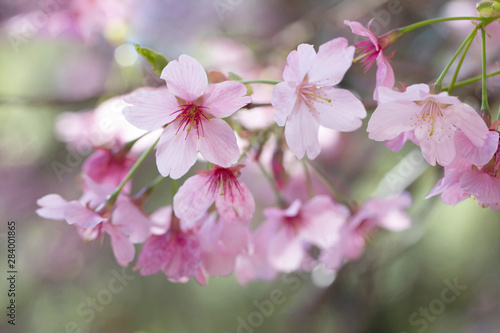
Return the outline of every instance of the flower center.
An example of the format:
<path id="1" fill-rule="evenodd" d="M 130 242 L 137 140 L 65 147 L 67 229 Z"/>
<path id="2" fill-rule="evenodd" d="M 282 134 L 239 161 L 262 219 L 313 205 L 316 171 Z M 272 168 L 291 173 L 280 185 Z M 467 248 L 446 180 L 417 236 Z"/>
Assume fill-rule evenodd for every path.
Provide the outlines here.
<path id="1" fill-rule="evenodd" d="M 412 122 L 410 126 L 412 129 L 416 129 L 416 127 L 422 128 L 423 126 L 427 127 L 427 131 L 429 132 L 429 137 L 433 136 L 436 130 L 444 130 L 444 127 L 436 128 L 436 122 L 438 119 L 447 120 L 442 111 L 442 107 L 446 107 L 446 105 L 435 102 L 433 99 L 427 99 L 423 101 L 416 101 L 415 103 L 421 106 L 420 110 L 415 116 L 416 119 L 409 117 Z M 452 130 L 451 125 L 447 130 Z"/>
<path id="2" fill-rule="evenodd" d="M 327 98 L 327 94 L 323 92 L 324 86 L 317 86 L 313 84 L 309 83 L 304 83 L 298 87 L 298 93 L 299 97 L 303 102 L 309 106 L 309 111 L 313 117 L 317 116 L 321 113 L 316 109 L 315 104 L 317 103 L 325 105 L 332 106 L 332 99 Z"/>
<path id="3" fill-rule="evenodd" d="M 361 61 L 365 72 L 369 70 L 373 65 L 375 63 L 379 53 L 383 51 L 379 44 L 379 49 L 369 40 L 364 40 L 354 45 L 356 48 L 358 55 L 353 61 L 355 63 Z"/>
<path id="4" fill-rule="evenodd" d="M 218 167 L 220 168 L 216 168 L 207 181 L 208 186 L 208 190 L 213 195 L 217 192 L 226 199 L 226 195 L 229 195 L 230 200 L 234 203 L 234 192 L 235 188 L 241 195 L 242 193 L 241 185 L 240 185 L 235 174 L 228 168 L 222 168 Z"/>
<path id="5" fill-rule="evenodd" d="M 179 127 L 176 133 L 176 136 L 180 130 L 186 131 L 186 139 L 192 128 L 197 132 L 198 140 L 200 137 L 200 133 L 204 138 L 203 122 L 203 118 L 208 121 L 209 121 L 208 117 L 205 115 L 204 111 L 207 107 L 195 105 L 191 103 L 188 104 L 180 105 L 180 109 L 170 115 L 177 114 L 175 121 L 179 120 Z"/>

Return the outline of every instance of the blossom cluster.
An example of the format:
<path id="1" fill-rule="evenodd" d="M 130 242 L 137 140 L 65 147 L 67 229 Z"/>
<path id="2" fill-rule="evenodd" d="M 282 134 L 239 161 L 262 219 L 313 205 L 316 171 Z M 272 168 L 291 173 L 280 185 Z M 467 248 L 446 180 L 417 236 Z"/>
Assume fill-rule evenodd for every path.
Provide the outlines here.
<path id="1" fill-rule="evenodd" d="M 245 136 L 243 127 L 233 116 L 239 109 L 252 107 L 252 96 L 243 80 L 228 80 L 221 72 L 214 81 L 198 61 L 185 54 L 167 64 L 160 75 L 166 86 L 138 89 L 123 98 L 123 115 L 128 122 L 139 129 L 159 134 L 158 140 L 138 158 L 131 150 L 139 139 L 126 143 L 116 139 L 111 147 L 99 147 L 85 162 L 82 169 L 81 199 L 68 201 L 57 194 L 49 194 L 38 200 L 38 214 L 44 218 L 65 221 L 76 228 L 83 240 L 94 240 L 108 235 L 117 262 L 125 267 L 136 259 L 134 268 L 146 276 L 162 271 L 170 281 L 185 282 L 192 278 L 204 286 L 209 277 L 235 275 L 242 285 L 256 279 L 271 280 L 280 272 L 311 271 L 317 264 L 336 271 L 346 262 L 360 258 L 370 235 L 378 228 L 401 232 L 411 226 L 411 219 L 405 211 L 412 202 L 408 192 L 385 198 L 371 198 L 360 204 L 342 198 L 334 191 L 328 194 L 311 192 L 310 179 L 306 179 L 299 192 L 291 190 L 291 181 L 283 162 L 283 154 L 290 151 L 297 159 L 314 160 L 321 152 L 319 129 L 323 127 L 341 132 L 358 131 L 367 113 L 364 105 L 352 91 L 340 87 L 343 79 L 353 62 L 362 61 L 366 70 L 377 64 L 377 78 L 373 96 L 377 106 L 368 122 L 369 139 L 384 141 L 391 150 L 399 150 L 408 139 L 418 145 L 429 164 L 444 166 L 445 174 L 428 196 L 441 195 L 444 203 L 453 204 L 473 195 L 482 206 L 498 210 L 500 199 L 500 152 L 498 122 L 488 125 L 474 109 L 445 91 L 440 92 L 425 84 L 413 84 L 400 91 L 394 90 L 395 76 L 385 49 L 403 36 L 402 30 L 394 30 L 379 37 L 357 22 L 346 21 L 352 32 L 369 39 L 350 46 L 345 38 L 336 38 L 320 46 L 317 52 L 311 44 L 301 44 L 287 56 L 282 82 L 276 82 L 270 102 L 274 110 L 274 123 L 270 128 Z M 276 203 L 268 204 L 257 217 L 254 194 L 243 180 L 242 174 L 252 165 L 259 166 L 275 191 Z M 161 177 L 133 195 L 130 179 L 147 154 L 156 146 L 156 164 Z M 151 212 L 144 210 L 144 204 L 157 184 L 165 178 L 171 178 L 174 195 L 172 203 Z M 265 142 L 271 136 L 287 143 L 276 146 L 270 174 L 259 159 Z M 196 163 L 207 165 L 206 170 L 198 170 L 177 189 L 177 180 L 187 176 Z M 136 244 L 143 244 L 139 255 L 135 255 Z M 308 192 L 306 201 L 301 197 Z"/>

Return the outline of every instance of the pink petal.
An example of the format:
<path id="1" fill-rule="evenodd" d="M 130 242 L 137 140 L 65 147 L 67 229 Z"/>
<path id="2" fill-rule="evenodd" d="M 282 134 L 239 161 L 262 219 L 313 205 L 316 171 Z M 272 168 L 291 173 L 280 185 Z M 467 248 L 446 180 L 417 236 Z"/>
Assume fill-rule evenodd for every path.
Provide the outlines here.
<path id="1" fill-rule="evenodd" d="M 304 250 L 301 241 L 290 232 L 289 232 L 284 228 L 280 228 L 270 242 L 268 256 L 270 262 L 277 270 L 285 272 L 290 272 L 299 268 L 304 256 Z"/>
<path id="2" fill-rule="evenodd" d="M 165 206 L 159 208 L 149 216 L 152 223 L 151 228 L 151 233 L 154 235 L 161 235 L 167 232 L 170 228 L 172 216 L 172 206 Z"/>
<path id="3" fill-rule="evenodd" d="M 181 187 L 180 187 L 173 200 L 173 207 L 175 214 L 181 221 L 184 230 L 192 228 L 197 220 L 198 220 L 204 215 L 215 200 L 212 196 L 208 194 L 205 188 L 208 178 L 196 175 L 187 179 Z"/>
<path id="4" fill-rule="evenodd" d="M 72 201 L 67 204 L 64 210 L 64 215 L 66 220 L 69 225 L 74 224 L 83 228 L 90 229 L 95 227 L 100 223 L 107 221 L 107 219 L 102 217 L 94 211 L 90 210 L 77 201 Z"/>
<path id="5" fill-rule="evenodd" d="M 119 227 L 121 232 L 129 238 L 130 242 L 135 243 L 144 243 L 150 236 L 152 231 L 150 231 L 152 224 L 148 217 L 128 198 L 125 200 L 118 200 L 118 201 L 113 212 L 111 221 L 113 225 Z"/>
<path id="6" fill-rule="evenodd" d="M 318 113 L 321 125 L 335 130 L 347 132 L 356 130 L 360 128 L 362 124 L 361 119 L 366 117 L 366 111 L 363 105 L 355 95 L 348 90 L 335 88 L 327 88 L 322 90 L 323 94 L 332 102 L 318 103 L 314 104 L 315 108 Z"/>
<path id="7" fill-rule="evenodd" d="M 443 114 L 447 119 L 451 123 L 461 130 L 475 146 L 482 147 L 488 135 L 489 131 L 484 121 L 471 106 L 463 103 L 452 105 L 446 108 L 442 108 Z"/>
<path id="8" fill-rule="evenodd" d="M 352 21 L 344 20 L 344 24 L 348 25 L 351 29 L 353 33 L 361 36 L 368 37 L 375 47 L 378 52 L 379 49 L 378 39 L 377 36 L 367 28 L 364 27 L 361 23 L 354 21 Z"/>
<path id="9" fill-rule="evenodd" d="M 251 102 L 250 96 L 246 96 L 247 92 L 247 89 L 245 85 L 239 82 L 231 81 L 225 81 L 223 82 L 209 85 L 206 90 L 203 99 L 202 105 L 208 108 L 207 112 L 218 118 L 224 118 L 230 116 L 235 112 L 246 105 Z"/>
<path id="10" fill-rule="evenodd" d="M 178 61 L 176 60 L 170 61 L 166 67 L 163 70 L 160 77 L 165 80 L 169 91 L 176 96 L 188 102 L 192 102 L 203 95 L 208 85 L 207 75 L 201 64 L 193 58 L 187 55 L 181 55 Z"/>
<path id="11" fill-rule="evenodd" d="M 408 86 L 404 92 L 400 92 L 384 86 L 378 87 L 378 103 L 386 103 L 406 101 L 420 101 L 426 99 L 429 95 L 430 89 L 428 85 L 424 84 L 413 84 L 415 85 Z"/>
<path id="12" fill-rule="evenodd" d="M 179 130 L 179 122 L 177 121 L 172 123 L 165 129 L 161 135 L 160 140 L 157 146 L 156 157 L 156 161 L 159 172 L 165 177 L 169 176 L 173 179 L 178 179 L 188 172 L 191 166 L 195 164 L 197 157 L 197 150 L 198 138 L 194 132 L 188 133 L 185 131 L 180 130 L 179 133 L 175 133 Z"/>
<path id="13" fill-rule="evenodd" d="M 297 85 L 295 82 L 282 82 L 274 86 L 271 101 L 272 105 L 277 111 L 274 115 L 275 120 L 279 126 L 284 126 L 287 118 L 291 113 L 293 109 L 297 102 L 297 98 L 298 98 L 296 89 Z"/>
<path id="14" fill-rule="evenodd" d="M 215 251 L 218 242 L 221 237 L 222 231 L 225 223 L 221 218 L 217 222 L 216 213 L 212 213 L 204 222 L 200 228 L 198 232 L 199 239 L 200 245 L 203 251 L 208 252 Z"/>
<path id="15" fill-rule="evenodd" d="M 443 166 L 450 164 L 454 159 L 456 154 L 453 137 L 454 137 L 455 128 L 449 126 L 444 119 L 437 116 L 432 124 L 426 122 L 414 130 L 415 135 L 419 141 L 424 158 L 433 166 L 437 163 Z"/>
<path id="16" fill-rule="evenodd" d="M 463 157 L 471 161 L 474 165 L 478 166 L 482 166 L 488 163 L 492 158 L 498 148 L 499 142 L 499 133 L 496 131 L 489 131 L 487 138 L 483 146 L 479 147 L 475 146 L 469 139 L 462 131 L 456 131 L 455 134 L 454 140 L 457 153 Z"/>
<path id="17" fill-rule="evenodd" d="M 132 105 L 124 108 L 123 113 L 128 122 L 141 129 L 152 131 L 157 129 L 173 121 L 177 117 L 173 113 L 179 109 L 179 104 L 175 96 L 163 88 L 159 89 L 149 89 L 140 89 L 132 93 L 124 98 L 124 101 Z"/>
<path id="18" fill-rule="evenodd" d="M 316 53 L 313 46 L 308 44 L 300 44 L 297 49 L 297 51 L 293 51 L 288 55 L 286 65 L 283 73 L 283 77 L 284 81 L 289 81 L 296 82 L 297 84 L 301 83 L 312 66 L 313 62 L 316 56 Z"/>
<path id="19" fill-rule="evenodd" d="M 141 251 L 134 269 L 140 268 L 140 274 L 144 276 L 151 275 L 156 273 L 163 269 L 173 256 L 175 251 L 175 246 L 172 240 L 172 235 L 170 233 L 160 236 L 153 236 L 146 242 Z"/>
<path id="20" fill-rule="evenodd" d="M 409 134 L 414 132 L 410 131 L 405 131 L 407 132 L 403 132 L 396 137 L 396 138 L 389 140 L 385 141 L 386 146 L 391 150 L 395 152 L 399 151 L 404 145 L 409 138 Z"/>
<path id="21" fill-rule="evenodd" d="M 175 252 L 170 261 L 164 268 L 163 270 L 166 276 L 174 280 L 180 280 L 183 278 L 189 278 L 195 276 L 201 264 L 201 248 L 197 239 L 193 236 L 189 236 L 182 234 L 177 234 L 176 245 Z"/>
<path id="22" fill-rule="evenodd" d="M 235 134 L 231 127 L 222 119 L 213 118 L 208 121 L 206 120 L 202 120 L 203 125 L 204 135 L 199 141 L 199 149 L 202 156 L 210 162 L 218 165 L 222 167 L 229 167 L 237 162 L 239 157 L 240 152 L 237 143 Z"/>
<path id="23" fill-rule="evenodd" d="M 348 46 L 348 41 L 344 38 L 336 38 L 318 47 L 319 51 L 314 59 L 313 64 L 308 74 L 308 81 L 317 85 L 321 85 L 332 86 L 338 84 L 343 78 L 348 69 L 351 67 L 355 50 L 354 46 Z"/>
<path id="24" fill-rule="evenodd" d="M 237 188 L 233 189 L 233 201 L 230 195 L 218 195 L 216 198 L 216 206 L 219 213 L 224 220 L 231 223 L 237 223 L 246 225 L 250 223 L 252 219 L 255 208 L 255 202 L 252 194 L 244 183 L 240 183 L 241 193 Z"/>
<path id="25" fill-rule="evenodd" d="M 103 229 L 110 235 L 113 252 L 118 263 L 122 266 L 127 266 L 134 258 L 135 254 L 135 250 L 134 246 L 130 240 L 125 237 L 122 233 L 110 224 L 104 222 Z"/>
<path id="26" fill-rule="evenodd" d="M 301 235 L 303 239 L 322 248 L 326 248 L 333 245 L 339 240 L 340 230 L 349 215 L 349 211 L 346 207 L 334 204 L 329 196 L 317 195 L 302 207 L 302 215 L 304 219 L 304 226 L 301 231 Z"/>
<path id="27" fill-rule="evenodd" d="M 460 182 L 462 190 L 471 195 L 475 195 L 479 202 L 480 201 L 486 203 L 490 205 L 494 205 L 500 203 L 500 179 L 493 177 L 486 173 L 480 171 L 474 170 L 464 172 L 460 179 Z"/>
<path id="28" fill-rule="evenodd" d="M 297 104 L 295 107 L 285 126 L 285 133 L 286 141 L 291 151 L 300 159 L 307 153 L 308 159 L 315 159 L 319 154 L 321 149 L 318 141 L 319 121 L 315 118 L 307 111 L 307 107 L 303 104 Z"/>
<path id="29" fill-rule="evenodd" d="M 388 59 L 384 56 L 382 52 L 380 52 L 376 59 L 377 64 L 376 83 L 376 87 L 374 91 L 373 99 L 378 101 L 378 88 L 381 87 L 393 88 L 395 82 L 395 78 L 393 70 L 390 64 Z"/>
<path id="30" fill-rule="evenodd" d="M 36 212 L 39 216 L 44 218 L 54 220 L 65 220 L 64 214 L 64 210 L 68 203 L 64 198 L 57 194 L 49 194 L 37 200 L 37 204 L 42 208 L 37 209 Z"/>
<path id="31" fill-rule="evenodd" d="M 369 120 L 367 130 L 369 133 L 369 138 L 373 140 L 380 141 L 389 140 L 394 138 L 404 132 L 411 130 L 412 120 L 420 109 L 420 107 L 414 103 L 408 102 L 394 102 L 390 103 L 381 103 L 376 109 Z"/>

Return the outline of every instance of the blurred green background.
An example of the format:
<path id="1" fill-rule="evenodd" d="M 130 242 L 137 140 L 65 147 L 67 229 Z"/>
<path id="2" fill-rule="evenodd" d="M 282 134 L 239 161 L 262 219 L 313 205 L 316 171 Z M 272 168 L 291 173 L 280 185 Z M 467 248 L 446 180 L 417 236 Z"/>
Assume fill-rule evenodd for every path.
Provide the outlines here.
<path id="1" fill-rule="evenodd" d="M 500 332 L 500 221 L 498 212 L 482 209 L 472 198 L 453 207 L 443 205 L 439 198 L 422 199 L 442 175 L 442 168 L 413 168 L 403 177 L 419 176 L 407 189 L 415 199 L 410 212 L 415 225 L 409 230 L 396 234 L 380 232 L 372 237 L 361 260 L 347 264 L 338 274 L 334 282 L 326 286 L 308 274 L 295 273 L 281 276 L 272 282 L 255 282 L 243 287 L 233 277 L 210 279 L 208 286 L 202 287 L 192 281 L 186 284 L 172 284 L 161 274 L 143 278 L 129 267 L 124 270 L 115 262 L 108 241 L 84 243 L 72 227 L 63 222 L 44 220 L 35 214 L 37 199 L 48 193 L 58 193 L 69 199 L 78 198 L 77 178 L 84 155 L 75 160 L 70 170 L 59 179 L 53 169 L 54 161 L 67 165 L 71 151 L 55 132 L 55 117 L 64 112 L 82 112 L 94 109 L 104 99 L 131 91 L 139 86 L 160 84 L 142 59 L 136 59 L 127 44 L 136 43 L 156 50 L 173 60 L 183 53 L 193 55 L 207 68 L 237 73 L 247 79 L 280 80 L 287 53 L 303 42 L 317 45 L 342 35 L 352 42 L 358 42 L 343 23 L 345 19 L 366 22 L 375 17 L 372 27 L 379 34 L 394 28 L 441 15 L 474 16 L 474 1 L 372 1 L 358 0 L 342 1 L 256 0 L 162 1 L 156 0 L 122 2 L 128 11 L 118 23 L 101 25 L 85 38 L 75 37 L 70 28 L 51 31 L 48 23 L 34 21 L 33 13 L 54 3 L 64 9 L 71 1 L 50 2 L 2 0 L 0 46 L 0 212 L 3 220 L 0 232 L 1 258 L 1 332 L 59 333 L 68 332 L 108 333 L 261 332 L 382 332 L 480 332 Z M 409 144 L 399 153 L 392 153 L 381 143 L 368 140 L 364 127 L 358 132 L 341 134 L 341 148 L 333 159 L 324 156 L 319 161 L 332 178 L 356 200 L 362 202 L 375 191 L 383 177 L 416 148 Z M 440 24 L 411 32 L 387 51 L 396 53 L 392 59 L 397 81 L 408 84 L 433 82 L 468 32 L 471 25 Z M 6 222 L 17 221 L 18 277 L 16 326 L 6 325 Z M 355 63 L 344 80 L 342 85 L 357 92 L 370 112 L 377 106 L 371 98 L 375 80 L 375 69 L 366 73 Z M 466 78 L 480 74 L 479 44 L 473 44 L 459 78 Z M 478 109 L 481 93 L 479 83 L 455 90 L 456 95 Z M 161 184 L 146 206 L 150 211 L 172 201 L 168 184 Z M 158 174 L 152 156 L 140 170 L 135 184 L 144 184 Z M 492 33 L 488 46 L 491 69 L 496 68 L 499 60 L 498 35 Z M 500 80 L 493 78 L 489 81 L 490 106 L 498 111 Z M 452 302 L 443 302 L 443 291 L 457 282 L 461 287 Z"/>

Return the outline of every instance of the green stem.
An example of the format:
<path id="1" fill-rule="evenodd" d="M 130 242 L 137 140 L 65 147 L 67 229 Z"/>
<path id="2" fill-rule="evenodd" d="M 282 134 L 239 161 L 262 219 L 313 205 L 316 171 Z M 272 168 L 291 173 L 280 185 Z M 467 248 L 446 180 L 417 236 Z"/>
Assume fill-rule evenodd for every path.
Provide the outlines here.
<path id="1" fill-rule="evenodd" d="M 481 75 L 465 80 L 461 81 L 453 85 L 453 88 L 455 88 L 467 85 L 481 80 L 484 77 Z M 488 74 L 487 73 L 486 78 L 498 75 L 500 74 L 500 70 Z M 442 91 L 448 91 L 450 90 L 450 86 L 442 88 Z"/>
<path id="2" fill-rule="evenodd" d="M 446 18 L 438 18 L 426 20 L 419 22 L 400 28 L 399 30 L 404 34 L 408 32 L 424 26 L 436 23 L 449 21 L 464 20 L 479 20 L 481 21 L 485 19 L 481 17 L 448 17 Z"/>
<path id="3" fill-rule="evenodd" d="M 310 200 L 314 195 L 314 191 L 312 179 L 310 171 L 308 167 L 308 164 L 304 158 L 301 162 L 302 162 L 304 169 L 306 180 L 306 186 L 309 198 Z"/>
<path id="4" fill-rule="evenodd" d="M 174 197 L 178 191 L 179 188 L 177 179 L 172 179 L 171 183 L 172 189 L 172 197 Z"/>
<path id="5" fill-rule="evenodd" d="M 261 80 L 250 80 L 248 81 L 237 81 L 245 84 L 252 84 L 256 83 L 267 84 L 275 85 L 281 82 L 279 81 Z"/>
<path id="6" fill-rule="evenodd" d="M 481 110 L 484 111 L 489 110 L 488 100 L 487 96 L 486 69 L 486 45 L 485 28 L 481 26 L 481 39 L 482 61 L 482 99 Z M 491 116 L 490 114 L 490 118 L 491 120 Z"/>
<path id="7" fill-rule="evenodd" d="M 435 93 L 440 93 L 441 89 L 442 82 L 448 71 L 457 57 L 463 49 L 469 42 L 469 40 L 475 39 L 474 38 L 476 34 L 476 33 L 480 26 L 476 26 L 466 38 L 462 43 L 455 53 L 442 72 L 438 78 L 435 84 Z"/>
<path id="8" fill-rule="evenodd" d="M 464 51 L 463 52 L 456 69 L 449 86 L 449 93 L 451 93 L 457 78 L 462 65 L 466 55 L 473 41 L 473 39 L 470 39 L 466 46 Z"/>
<path id="9" fill-rule="evenodd" d="M 159 138 L 145 151 L 144 151 L 137 161 L 136 161 L 123 180 L 112 194 L 108 196 L 105 207 L 106 206 L 107 207 L 113 206 L 118 196 L 121 192 L 126 183 L 130 180 L 135 173 L 139 167 L 144 161 L 145 159 L 154 148 L 158 142 L 160 138 Z"/>

